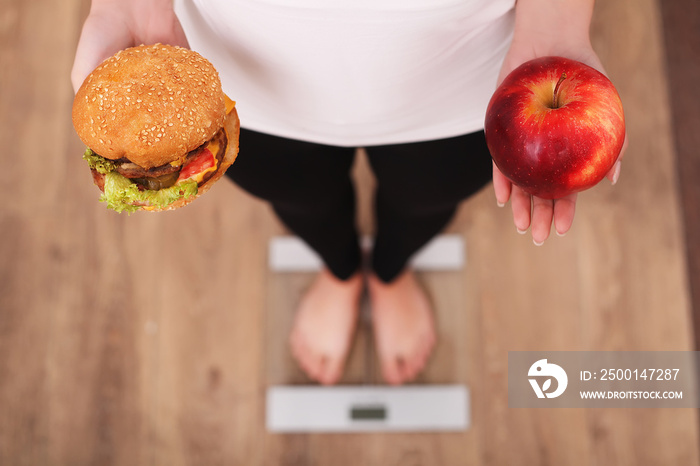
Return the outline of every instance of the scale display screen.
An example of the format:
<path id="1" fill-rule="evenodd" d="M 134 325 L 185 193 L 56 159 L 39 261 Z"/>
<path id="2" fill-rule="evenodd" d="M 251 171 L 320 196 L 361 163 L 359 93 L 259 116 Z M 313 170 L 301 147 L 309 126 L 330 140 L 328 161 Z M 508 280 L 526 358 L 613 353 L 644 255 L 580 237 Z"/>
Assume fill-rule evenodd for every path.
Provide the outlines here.
<path id="1" fill-rule="evenodd" d="M 387 409 L 383 406 L 352 406 L 350 410 L 350 419 L 355 420 L 385 420 L 387 417 Z"/>

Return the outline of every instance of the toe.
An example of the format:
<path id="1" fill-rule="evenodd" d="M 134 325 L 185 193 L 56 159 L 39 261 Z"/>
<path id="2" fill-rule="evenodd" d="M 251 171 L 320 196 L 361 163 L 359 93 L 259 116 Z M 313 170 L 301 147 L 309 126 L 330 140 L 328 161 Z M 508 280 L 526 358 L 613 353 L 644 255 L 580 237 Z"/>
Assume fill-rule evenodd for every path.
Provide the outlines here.
<path id="1" fill-rule="evenodd" d="M 308 369 L 307 373 L 309 377 L 316 381 L 320 381 L 323 373 L 326 362 L 326 358 L 322 355 L 314 354 L 312 353 L 307 361 L 307 365 Z"/>
<path id="2" fill-rule="evenodd" d="M 384 379 L 388 384 L 393 385 L 398 385 L 402 383 L 402 378 L 398 358 L 392 357 L 388 357 L 383 360 L 381 364 L 382 371 L 382 375 Z"/>
<path id="3" fill-rule="evenodd" d="M 320 371 L 321 363 L 322 363 L 321 359 L 313 353 L 312 349 L 308 346 L 303 338 L 296 338 L 291 344 L 292 353 L 298 364 L 305 374 L 310 378 L 317 381 Z"/>
<path id="4" fill-rule="evenodd" d="M 406 381 L 412 381 L 416 379 L 426 366 L 426 360 L 422 357 L 422 353 L 414 353 L 409 360 L 407 359 Z"/>
<path id="5" fill-rule="evenodd" d="M 405 369 L 404 371 L 405 381 L 412 381 L 421 373 L 426 366 L 429 357 L 434 343 L 434 341 L 427 338 L 420 341 L 409 355 L 405 359 Z"/>
<path id="6" fill-rule="evenodd" d="M 419 368 L 416 362 L 415 358 L 399 358 L 399 365 L 402 378 L 402 383 L 408 382 L 413 380 L 419 372 Z"/>
<path id="7" fill-rule="evenodd" d="M 410 364 L 407 365 L 407 380 L 411 381 L 415 379 L 425 366 L 425 360 L 421 354 L 417 354 L 410 360 Z"/>
<path id="8" fill-rule="evenodd" d="M 338 357 L 329 357 L 331 356 L 323 358 L 323 363 L 319 373 L 318 381 L 322 384 L 327 385 L 332 385 L 338 382 L 342 374 L 343 362 L 342 358 Z"/>

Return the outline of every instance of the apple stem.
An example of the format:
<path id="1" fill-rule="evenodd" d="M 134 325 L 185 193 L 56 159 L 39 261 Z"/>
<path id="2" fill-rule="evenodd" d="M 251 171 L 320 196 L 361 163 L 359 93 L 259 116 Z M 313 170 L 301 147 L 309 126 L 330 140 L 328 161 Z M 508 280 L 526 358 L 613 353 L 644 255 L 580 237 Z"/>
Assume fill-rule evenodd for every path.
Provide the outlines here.
<path id="1" fill-rule="evenodd" d="M 559 90 L 562 83 L 567 77 L 566 73 L 562 73 L 556 85 L 555 86 L 553 94 L 553 108 L 559 108 Z"/>

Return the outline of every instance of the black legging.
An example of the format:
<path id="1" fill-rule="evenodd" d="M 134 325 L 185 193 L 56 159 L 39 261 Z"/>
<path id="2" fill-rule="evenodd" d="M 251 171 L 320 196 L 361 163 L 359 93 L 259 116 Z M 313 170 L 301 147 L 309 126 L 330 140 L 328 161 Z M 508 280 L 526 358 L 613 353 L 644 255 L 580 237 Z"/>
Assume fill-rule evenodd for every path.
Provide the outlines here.
<path id="1" fill-rule="evenodd" d="M 330 271 L 340 279 L 348 279 L 362 264 L 355 221 L 355 195 L 350 173 L 356 148 L 332 146 L 293 140 L 242 129 L 240 139 L 240 154 L 227 173 L 232 180 L 253 195 L 269 201 L 282 222 L 319 254 Z M 365 147 L 369 160 L 377 181 L 375 197 L 376 232 L 371 267 L 381 281 L 390 282 L 402 271 L 411 255 L 442 230 L 453 216 L 459 203 L 480 189 L 492 179 L 491 161 L 482 131 L 466 135 L 433 141 Z"/>

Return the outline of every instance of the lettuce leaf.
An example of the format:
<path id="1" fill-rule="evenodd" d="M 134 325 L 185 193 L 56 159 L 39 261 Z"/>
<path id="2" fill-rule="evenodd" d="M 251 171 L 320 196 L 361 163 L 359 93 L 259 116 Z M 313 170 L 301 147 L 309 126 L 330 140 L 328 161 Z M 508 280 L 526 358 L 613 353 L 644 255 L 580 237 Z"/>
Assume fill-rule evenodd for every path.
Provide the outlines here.
<path id="1" fill-rule="evenodd" d="M 110 160 L 102 157 L 98 155 L 89 148 L 88 147 L 83 155 L 83 159 L 87 161 L 91 169 L 95 169 L 99 173 L 105 175 L 111 172 L 116 169 L 116 164 Z"/>
<path id="2" fill-rule="evenodd" d="M 198 191 L 197 183 L 194 179 L 185 180 L 170 187 L 158 190 L 139 190 L 137 186 L 127 178 L 113 171 L 105 175 L 104 193 L 99 200 L 107 203 L 107 207 L 121 213 L 122 212 L 130 213 L 139 210 L 140 206 L 131 205 L 135 202 L 143 203 L 160 208 L 163 208 L 184 197 L 188 197 L 196 195 Z"/>

